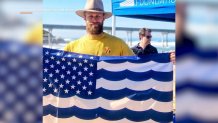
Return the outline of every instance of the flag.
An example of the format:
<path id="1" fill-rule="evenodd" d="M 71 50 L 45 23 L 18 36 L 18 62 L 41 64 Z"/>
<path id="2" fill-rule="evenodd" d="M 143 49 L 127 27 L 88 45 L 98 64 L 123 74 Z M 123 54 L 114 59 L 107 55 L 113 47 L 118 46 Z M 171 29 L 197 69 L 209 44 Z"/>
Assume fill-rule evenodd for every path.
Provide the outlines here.
<path id="1" fill-rule="evenodd" d="M 20 42 L 8 41 L 0 41 L 0 123 L 42 123 L 42 84 L 41 82 L 42 78 L 42 48 L 37 46 L 30 45 L 24 44 Z"/>
<path id="2" fill-rule="evenodd" d="M 48 123 L 67 123 L 71 122 L 80 123 L 108 123 L 112 122 L 121 123 L 146 122 L 171 122 L 173 118 L 173 105 L 172 101 L 173 93 L 173 77 L 172 64 L 169 60 L 169 53 L 162 54 L 150 55 L 143 58 L 139 58 L 135 56 L 123 57 L 112 57 L 94 56 L 67 52 L 45 48 L 43 50 L 43 122 Z"/>
<path id="3" fill-rule="evenodd" d="M 177 72 L 176 81 L 177 82 L 176 89 L 176 101 L 177 99 L 176 122 L 179 123 L 185 123 L 189 122 L 200 123 L 217 123 L 218 121 L 218 106 L 217 108 L 218 100 L 217 98 L 218 94 L 218 70 L 218 54 L 217 49 L 203 50 L 204 51 L 194 49 L 193 52 L 186 53 L 181 56 L 183 57 L 177 57 L 177 67 L 176 74 Z"/>

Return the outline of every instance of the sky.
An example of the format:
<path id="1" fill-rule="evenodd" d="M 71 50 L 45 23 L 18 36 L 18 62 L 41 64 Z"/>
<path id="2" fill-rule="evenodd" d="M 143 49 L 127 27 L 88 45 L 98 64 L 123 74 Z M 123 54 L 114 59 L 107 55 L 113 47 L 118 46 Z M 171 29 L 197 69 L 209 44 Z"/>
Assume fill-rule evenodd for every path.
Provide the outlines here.
<path id="1" fill-rule="evenodd" d="M 75 14 L 75 11 L 78 10 L 83 9 L 85 5 L 86 0 L 43 0 L 43 23 L 46 24 L 50 24 L 71 25 L 85 25 L 85 23 L 83 19 Z M 139 28 L 143 27 L 159 29 L 174 29 L 175 31 L 175 23 L 169 22 L 152 21 L 139 19 L 133 19 L 120 17 L 116 17 L 116 27 L 126 27 Z M 71 34 L 75 37 L 81 36 L 81 35 L 85 34 L 85 31 L 80 31 L 70 30 L 72 31 L 65 30 L 59 31 L 61 30 L 55 30 L 52 32 L 58 36 L 62 36 L 65 38 L 72 38 Z M 107 11 L 111 12 L 111 0 L 103 0 L 104 7 L 105 11 Z M 111 26 L 112 24 L 112 18 L 108 18 L 110 19 L 105 20 L 104 25 L 105 26 Z M 120 36 L 126 35 L 126 32 L 118 32 L 116 33 L 119 37 Z M 133 32 L 133 37 L 137 36 L 137 32 Z M 170 38 L 175 36 L 171 34 Z M 154 35 L 158 36 L 161 34 L 155 34 Z"/>

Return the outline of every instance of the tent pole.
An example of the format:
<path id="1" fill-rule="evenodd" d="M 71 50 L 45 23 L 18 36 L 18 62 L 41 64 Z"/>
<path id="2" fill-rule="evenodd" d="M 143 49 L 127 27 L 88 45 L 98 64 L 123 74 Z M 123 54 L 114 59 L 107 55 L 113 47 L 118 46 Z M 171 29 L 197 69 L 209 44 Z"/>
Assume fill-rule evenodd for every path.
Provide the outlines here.
<path id="1" fill-rule="evenodd" d="M 165 51 L 163 50 L 164 48 L 164 32 L 161 32 L 162 38 L 162 53 Z"/>
<path id="2" fill-rule="evenodd" d="M 166 33 L 166 47 L 168 47 L 168 33 Z"/>
<path id="3" fill-rule="evenodd" d="M 112 19 L 112 35 L 114 35 L 115 37 L 116 33 L 116 18 L 113 14 Z"/>

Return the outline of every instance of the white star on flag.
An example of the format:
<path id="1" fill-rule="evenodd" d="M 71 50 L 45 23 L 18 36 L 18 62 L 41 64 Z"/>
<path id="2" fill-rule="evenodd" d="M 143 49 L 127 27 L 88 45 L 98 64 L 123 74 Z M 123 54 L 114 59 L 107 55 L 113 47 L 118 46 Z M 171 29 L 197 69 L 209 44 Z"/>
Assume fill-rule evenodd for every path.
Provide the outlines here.
<path id="1" fill-rule="evenodd" d="M 78 68 L 75 66 L 74 65 L 73 70 L 76 70 Z"/>
<path id="2" fill-rule="evenodd" d="M 80 85 L 81 83 L 81 81 L 77 81 L 77 84 Z"/>
<path id="3" fill-rule="evenodd" d="M 51 83 L 47 84 L 50 86 L 48 87 L 52 87 L 53 84 Z"/>
<path id="4" fill-rule="evenodd" d="M 81 55 L 79 55 L 79 58 L 83 58 L 83 56 Z"/>
<path id="5" fill-rule="evenodd" d="M 60 61 L 56 61 L 57 64 L 60 64 Z"/>
<path id="6" fill-rule="evenodd" d="M 64 90 L 66 94 L 67 93 L 70 91 L 66 89 Z"/>
<path id="7" fill-rule="evenodd" d="M 49 63 L 49 60 L 47 59 L 46 58 L 45 63 Z"/>
<path id="8" fill-rule="evenodd" d="M 63 65 L 62 68 L 63 69 L 67 68 Z"/>
<path id="9" fill-rule="evenodd" d="M 87 77 L 85 76 L 84 75 L 83 80 L 87 80 Z"/>
<path id="10" fill-rule="evenodd" d="M 65 61 L 65 58 L 62 58 L 62 61 Z"/>
<path id="11" fill-rule="evenodd" d="M 81 65 L 82 67 L 82 63 L 78 63 L 80 67 Z"/>
<path id="12" fill-rule="evenodd" d="M 82 87 L 84 91 L 85 90 L 86 90 L 87 87 L 85 85 Z"/>
<path id="13" fill-rule="evenodd" d="M 59 81 L 57 78 L 53 81 L 56 83 Z"/>
<path id="14" fill-rule="evenodd" d="M 72 62 L 67 62 L 70 67 L 71 63 Z"/>
<path id="15" fill-rule="evenodd" d="M 61 77 L 63 80 L 65 76 L 62 74 Z"/>
<path id="16" fill-rule="evenodd" d="M 73 74 L 72 79 L 75 80 L 76 78 L 75 74 L 74 76 Z"/>
<path id="17" fill-rule="evenodd" d="M 67 73 L 68 74 L 72 73 L 68 70 Z"/>
<path id="18" fill-rule="evenodd" d="M 60 84 L 59 87 L 62 88 L 65 86 L 62 84 Z"/>
<path id="19" fill-rule="evenodd" d="M 54 71 L 57 73 L 59 73 L 59 70 L 57 69 Z"/>
<path id="20" fill-rule="evenodd" d="M 93 67 L 93 64 L 90 64 L 90 67 Z"/>
<path id="21" fill-rule="evenodd" d="M 75 89 L 75 86 L 73 85 L 72 84 L 71 89 Z"/>
<path id="22" fill-rule="evenodd" d="M 50 72 L 49 77 L 53 77 L 53 74 L 51 73 Z"/>
<path id="23" fill-rule="evenodd" d="M 88 91 L 88 95 L 91 95 L 93 93 L 90 91 Z"/>
<path id="24" fill-rule="evenodd" d="M 93 73 L 91 72 L 88 74 L 91 76 L 93 76 Z"/>
<path id="25" fill-rule="evenodd" d="M 71 83 L 70 82 L 67 78 L 66 83 L 67 84 Z"/>
<path id="26" fill-rule="evenodd" d="M 54 93 L 58 93 L 56 92 L 58 91 L 55 87 L 54 92 Z"/>
<path id="27" fill-rule="evenodd" d="M 58 51 L 57 56 L 60 56 L 62 54 L 59 52 Z"/>
<path id="28" fill-rule="evenodd" d="M 79 70 L 78 75 L 82 75 L 82 72 L 80 71 Z"/>
<path id="29" fill-rule="evenodd" d="M 47 55 L 50 53 L 47 51 L 44 53 Z"/>
<path id="30" fill-rule="evenodd" d="M 73 62 L 76 62 L 76 59 L 74 57 Z"/>
<path id="31" fill-rule="evenodd" d="M 54 60 L 54 56 L 51 56 L 51 59 Z"/>
<path id="32" fill-rule="evenodd" d="M 91 81 L 90 80 L 89 85 L 92 85 L 94 83 Z"/>
<path id="33" fill-rule="evenodd" d="M 88 71 L 88 68 L 86 67 L 84 67 L 84 71 Z"/>
<path id="34" fill-rule="evenodd" d="M 54 65 L 52 64 L 51 63 L 50 68 L 54 68 Z"/>
<path id="35" fill-rule="evenodd" d="M 89 61 L 87 60 L 85 58 L 84 63 L 87 63 Z"/>
<path id="36" fill-rule="evenodd" d="M 80 94 L 80 90 L 77 90 L 76 93 L 79 94 Z"/>
<path id="37" fill-rule="evenodd" d="M 42 80 L 45 82 L 47 82 L 47 79 L 45 78 Z"/>
<path id="38" fill-rule="evenodd" d="M 47 90 L 44 86 L 43 91 L 43 92 L 47 92 L 45 91 Z"/>

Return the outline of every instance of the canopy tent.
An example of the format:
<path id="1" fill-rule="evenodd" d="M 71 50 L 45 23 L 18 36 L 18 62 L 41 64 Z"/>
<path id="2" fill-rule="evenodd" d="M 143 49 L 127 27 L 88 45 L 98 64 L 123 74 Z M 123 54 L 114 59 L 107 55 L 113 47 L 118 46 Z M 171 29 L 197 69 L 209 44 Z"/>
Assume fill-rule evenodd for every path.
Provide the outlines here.
<path id="1" fill-rule="evenodd" d="M 175 22 L 175 0 L 112 0 L 112 12 L 114 16 L 119 16 L 124 17 L 135 18 L 151 20 L 166 21 L 171 22 Z"/>
<path id="2" fill-rule="evenodd" d="M 112 22 L 112 35 L 115 35 L 115 30 L 116 21 L 115 16 L 126 17 L 131 18 L 151 20 L 164 21 L 171 22 L 175 22 L 175 10 L 176 12 L 175 6 L 176 0 L 112 0 L 112 11 L 113 15 Z M 164 35 L 162 32 L 162 45 L 164 48 Z M 166 47 L 168 44 L 168 35 L 166 35 Z M 131 46 L 132 42 L 132 40 L 130 43 Z"/>

